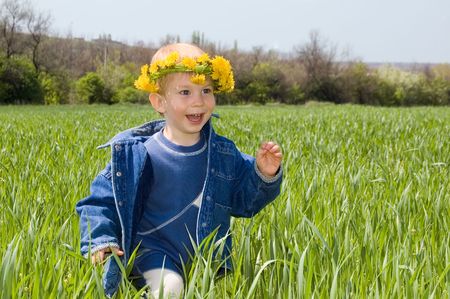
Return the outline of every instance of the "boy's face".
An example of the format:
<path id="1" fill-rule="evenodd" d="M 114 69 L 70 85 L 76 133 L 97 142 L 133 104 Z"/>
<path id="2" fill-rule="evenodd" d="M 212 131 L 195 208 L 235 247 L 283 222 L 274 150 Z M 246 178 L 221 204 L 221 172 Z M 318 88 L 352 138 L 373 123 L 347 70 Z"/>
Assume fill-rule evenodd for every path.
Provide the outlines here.
<path id="1" fill-rule="evenodd" d="M 176 73 L 168 75 L 164 90 L 164 95 L 158 97 L 159 105 L 157 109 L 152 100 L 152 105 L 161 113 L 163 113 L 166 120 L 165 135 L 168 139 L 177 144 L 182 145 L 191 145 L 196 143 L 199 139 L 200 131 L 209 119 L 215 107 L 215 98 L 213 92 L 213 86 L 211 80 L 207 79 L 204 85 L 200 85 L 190 82 L 191 74 L 185 73 Z"/>

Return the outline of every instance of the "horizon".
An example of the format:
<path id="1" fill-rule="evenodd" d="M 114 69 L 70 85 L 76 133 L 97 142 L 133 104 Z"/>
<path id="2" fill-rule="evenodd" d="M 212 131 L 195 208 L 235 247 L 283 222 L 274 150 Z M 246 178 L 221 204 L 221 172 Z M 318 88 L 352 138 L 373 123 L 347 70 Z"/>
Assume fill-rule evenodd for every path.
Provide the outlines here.
<path id="1" fill-rule="evenodd" d="M 342 0 L 336 3 L 331 0 L 282 0 L 275 4 L 267 0 L 239 2 L 234 0 L 219 4 L 202 0 L 192 0 L 189 5 L 179 0 L 169 2 L 136 0 L 132 5 L 117 1 L 106 4 L 104 0 L 81 0 L 75 3 L 67 0 L 33 0 L 35 10 L 49 12 L 53 20 L 51 30 L 56 34 L 72 33 L 73 36 L 91 40 L 103 34 L 110 34 L 112 39 L 131 45 L 139 41 L 156 45 L 168 35 L 179 36 L 182 41 L 189 41 L 192 33 L 197 31 L 205 34 L 207 40 L 229 48 L 237 41 L 239 50 L 251 51 L 252 47 L 261 47 L 267 51 L 272 49 L 284 53 L 291 53 L 295 47 L 306 43 L 309 39 L 309 32 L 318 31 L 320 36 L 329 46 L 336 46 L 337 53 L 348 52 L 350 57 L 364 62 L 385 63 L 450 63 L 450 40 L 446 39 L 450 25 L 450 19 L 442 13 L 450 10 L 450 3 L 443 0 L 433 0 L 427 3 L 420 0 L 399 0 L 393 3 L 386 0 L 359 2 L 355 0 Z"/>
<path id="2" fill-rule="evenodd" d="M 377 67 L 389 65 L 402 69 L 410 69 L 415 66 L 430 66 L 444 64 L 450 64 L 449 62 L 414 62 L 390 61 L 386 62 L 374 61 L 369 61 L 359 60 L 355 58 L 354 59 L 344 60 L 339 60 L 335 59 L 336 62 L 346 63 L 347 62 L 362 62 L 366 64 L 370 67 Z M 132 47 L 137 46 L 142 46 L 136 43 L 144 43 L 143 46 L 144 48 L 154 49 L 158 49 L 161 45 L 152 42 L 138 41 L 134 44 L 127 41 L 116 40 L 111 37 L 111 39 L 108 39 L 109 42 L 122 44 L 123 45 Z M 102 34 L 96 37 L 77 36 L 69 35 L 71 38 L 83 40 L 87 42 L 93 42 L 102 41 L 102 37 L 109 34 Z M 266 52 L 273 51 L 281 55 L 291 55 L 294 51 L 286 52 L 282 51 L 273 49 L 262 49 Z M 48 37 L 59 38 L 68 38 L 68 36 L 62 36 L 55 34 L 50 33 Z M 238 46 L 238 51 L 246 53 L 250 53 L 253 49 L 240 49 Z M 231 49 L 234 47 L 223 46 L 219 51 L 226 51 Z M 191 41 L 186 41 L 180 40 L 181 43 L 191 43 Z"/>

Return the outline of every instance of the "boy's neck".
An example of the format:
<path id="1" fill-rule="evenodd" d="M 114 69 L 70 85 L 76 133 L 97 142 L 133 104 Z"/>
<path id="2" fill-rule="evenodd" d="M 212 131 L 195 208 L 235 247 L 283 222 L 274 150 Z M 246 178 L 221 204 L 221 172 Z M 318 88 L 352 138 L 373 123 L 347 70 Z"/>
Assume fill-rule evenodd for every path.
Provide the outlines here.
<path id="1" fill-rule="evenodd" d="M 165 138 L 166 138 L 173 143 L 177 145 L 184 146 L 191 146 L 196 144 L 200 139 L 200 132 L 193 133 L 189 134 L 176 134 L 174 131 L 167 127 L 164 127 L 163 132 L 162 132 Z"/>

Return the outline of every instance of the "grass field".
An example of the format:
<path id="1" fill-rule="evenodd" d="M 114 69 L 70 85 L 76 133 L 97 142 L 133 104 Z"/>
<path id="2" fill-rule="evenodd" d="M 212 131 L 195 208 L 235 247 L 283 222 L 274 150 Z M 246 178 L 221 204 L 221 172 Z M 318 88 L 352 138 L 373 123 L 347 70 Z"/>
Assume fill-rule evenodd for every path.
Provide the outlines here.
<path id="1" fill-rule="evenodd" d="M 220 119 L 213 122 L 217 132 L 233 139 L 242 151 L 253 154 L 261 140 L 272 139 L 283 145 L 285 174 L 281 196 L 253 219 L 237 219 L 232 223 L 234 243 L 233 258 L 235 272 L 220 280 L 215 280 L 214 264 L 207 256 L 196 260 L 189 275 L 185 296 L 189 298 L 450 298 L 450 108 L 381 108 L 350 106 L 313 106 L 219 107 Z M 96 146 L 105 142 L 117 132 L 158 117 L 148 106 L 64 106 L 60 107 L 0 107 L 0 298 L 102 298 L 100 267 L 94 268 L 79 255 L 78 218 L 74 210 L 75 202 L 89 194 L 90 182 L 109 160 L 109 150 L 96 150 Z M 138 298 L 140 293 L 125 281 L 121 285 L 120 298 Z"/>

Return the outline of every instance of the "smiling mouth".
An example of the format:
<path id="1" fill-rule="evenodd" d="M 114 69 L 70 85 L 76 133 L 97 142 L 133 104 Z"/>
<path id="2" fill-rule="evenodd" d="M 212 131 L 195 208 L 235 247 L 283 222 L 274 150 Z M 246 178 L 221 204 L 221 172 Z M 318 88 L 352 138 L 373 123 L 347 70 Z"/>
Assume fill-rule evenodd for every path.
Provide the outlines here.
<path id="1" fill-rule="evenodd" d="M 201 114 L 192 114 L 186 115 L 187 119 L 191 122 L 196 123 L 200 123 L 202 120 L 204 114 L 203 113 Z"/>

